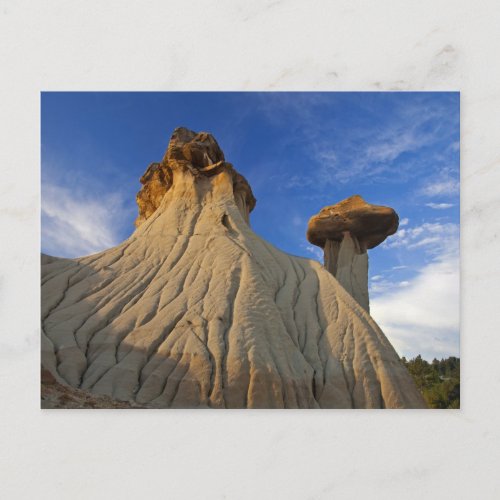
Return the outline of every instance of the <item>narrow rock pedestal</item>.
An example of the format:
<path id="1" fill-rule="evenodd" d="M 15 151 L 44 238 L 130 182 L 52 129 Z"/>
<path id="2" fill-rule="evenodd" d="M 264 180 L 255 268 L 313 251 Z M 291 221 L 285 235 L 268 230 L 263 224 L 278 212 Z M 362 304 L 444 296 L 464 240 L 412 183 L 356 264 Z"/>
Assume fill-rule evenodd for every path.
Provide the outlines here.
<path id="1" fill-rule="evenodd" d="M 325 207 L 316 215 L 311 218 L 308 225 L 307 236 L 308 241 L 324 249 L 324 266 L 339 282 L 343 287 L 365 310 L 369 312 L 368 275 L 368 258 L 367 249 L 373 248 L 383 242 L 387 236 L 395 233 L 398 227 L 399 218 L 393 208 L 367 204 L 360 195 L 354 195 L 334 205 Z"/>

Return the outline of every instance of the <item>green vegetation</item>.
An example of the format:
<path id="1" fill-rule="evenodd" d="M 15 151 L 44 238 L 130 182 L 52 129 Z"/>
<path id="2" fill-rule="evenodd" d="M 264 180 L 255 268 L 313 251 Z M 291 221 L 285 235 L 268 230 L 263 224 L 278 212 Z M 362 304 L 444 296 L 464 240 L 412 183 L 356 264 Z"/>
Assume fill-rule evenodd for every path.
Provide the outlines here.
<path id="1" fill-rule="evenodd" d="M 460 359 L 455 357 L 451 357 L 439 360 L 435 359 L 430 363 L 424 360 L 420 355 L 408 361 L 404 356 L 401 360 L 412 376 L 416 384 L 430 408 L 448 409 L 449 408 L 456 409 L 460 408 Z"/>

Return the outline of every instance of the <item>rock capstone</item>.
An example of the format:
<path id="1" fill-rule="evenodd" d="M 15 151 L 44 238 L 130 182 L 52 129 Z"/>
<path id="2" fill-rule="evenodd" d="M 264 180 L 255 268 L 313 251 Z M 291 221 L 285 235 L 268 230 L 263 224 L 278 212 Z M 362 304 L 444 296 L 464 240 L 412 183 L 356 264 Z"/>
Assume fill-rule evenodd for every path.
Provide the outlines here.
<path id="1" fill-rule="evenodd" d="M 249 223 L 249 214 L 255 208 L 256 200 L 249 185 L 244 177 L 233 169 L 230 163 L 225 162 L 224 154 L 215 139 L 211 134 L 204 132 L 197 133 L 186 128 L 180 126 L 173 133 L 162 161 L 151 163 L 139 181 L 144 185 L 136 196 L 139 213 L 134 225 L 138 227 L 152 215 L 158 208 L 166 193 L 172 186 L 174 171 L 189 171 L 194 177 L 203 176 L 209 177 L 219 173 L 224 169 L 229 170 L 232 179 L 234 198 L 246 222 Z"/>
<path id="2" fill-rule="evenodd" d="M 335 276 L 342 285 L 357 301 L 364 308 L 369 312 L 368 279 L 368 260 L 367 249 L 371 249 L 383 242 L 388 236 L 393 234 L 397 231 L 399 220 L 397 213 L 390 207 L 369 204 L 360 195 L 354 195 L 336 204 L 325 207 L 316 215 L 309 220 L 306 236 L 309 242 L 324 249 L 324 267 Z"/>

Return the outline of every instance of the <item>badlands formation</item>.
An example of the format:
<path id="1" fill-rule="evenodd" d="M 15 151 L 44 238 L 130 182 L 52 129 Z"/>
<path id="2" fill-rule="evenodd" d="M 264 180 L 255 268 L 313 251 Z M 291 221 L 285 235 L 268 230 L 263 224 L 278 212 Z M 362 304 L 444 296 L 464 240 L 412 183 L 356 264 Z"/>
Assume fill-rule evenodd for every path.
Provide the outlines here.
<path id="1" fill-rule="evenodd" d="M 366 251 L 397 229 L 397 216 L 379 207 L 368 206 L 357 196 L 326 210 L 311 220 L 307 238 L 325 249 L 325 267 L 313 260 L 287 255 L 256 235 L 249 226 L 249 216 L 256 202 L 248 182 L 228 163 L 213 136 L 180 128 L 175 130 L 163 160 L 150 165 L 141 180 L 143 186 L 137 197 L 139 209 L 135 232 L 122 244 L 100 253 L 76 259 L 66 259 L 42 255 L 42 377 L 51 387 L 45 390 L 45 407 L 73 407 L 83 401 L 87 407 L 219 408 L 425 408 L 425 403 L 389 341 L 369 314 L 364 282 L 367 271 Z"/>
<path id="2" fill-rule="evenodd" d="M 310 219 L 307 231 L 307 238 L 312 244 L 320 246 L 324 251 L 324 260 L 325 268 L 333 274 L 339 282 L 355 299 L 361 305 L 369 312 L 368 279 L 368 260 L 367 249 L 373 248 L 381 243 L 390 235 L 396 233 L 399 223 L 399 217 L 392 208 L 367 204 L 360 195 L 354 195 L 334 205 L 325 207 L 316 215 Z"/>

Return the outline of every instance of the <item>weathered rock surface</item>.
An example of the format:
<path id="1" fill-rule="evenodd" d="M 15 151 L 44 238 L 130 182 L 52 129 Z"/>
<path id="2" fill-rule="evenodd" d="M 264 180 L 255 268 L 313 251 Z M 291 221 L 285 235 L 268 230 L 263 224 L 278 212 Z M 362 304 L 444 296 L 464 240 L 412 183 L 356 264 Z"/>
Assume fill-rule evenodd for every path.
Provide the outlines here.
<path id="1" fill-rule="evenodd" d="M 42 369 L 41 378 L 41 409 L 112 409 L 147 408 L 132 402 L 126 402 L 115 400 L 108 396 L 94 394 L 88 391 L 77 389 L 67 385 L 59 383 L 48 370 Z"/>
<path id="2" fill-rule="evenodd" d="M 171 186 L 172 182 L 172 174 L 170 168 L 165 163 L 151 163 L 148 167 L 146 171 L 140 179 L 143 186 L 136 196 L 136 200 L 139 210 L 139 214 L 135 221 L 135 226 L 138 227 L 154 213 L 159 206 L 165 194 Z"/>
<path id="3" fill-rule="evenodd" d="M 159 206 L 165 194 L 172 185 L 172 163 L 189 171 L 196 177 L 203 174 L 207 176 L 216 175 L 221 169 L 231 165 L 226 163 L 223 153 L 213 136 L 204 132 L 197 133 L 181 127 L 174 131 L 163 159 L 158 163 L 151 163 L 140 180 L 143 185 L 136 198 L 139 210 L 139 214 L 135 222 L 137 228 L 154 213 Z M 247 223 L 249 222 L 249 214 L 255 206 L 256 202 L 251 189 L 246 179 L 234 170 L 230 169 L 232 173 L 234 195 L 236 203 Z"/>
<path id="4" fill-rule="evenodd" d="M 309 221 L 306 235 L 309 242 L 319 246 L 324 249 L 324 266 L 334 276 L 345 289 L 365 310 L 369 312 L 368 277 L 368 260 L 367 249 L 373 248 L 381 243 L 390 235 L 396 233 L 399 222 L 399 218 L 395 211 L 389 207 L 368 204 L 360 195 L 354 195 L 334 205 L 325 207 Z"/>
<path id="5" fill-rule="evenodd" d="M 225 160 L 213 137 L 177 128 L 162 163 L 172 172 L 168 187 L 155 210 L 145 217 L 133 234 L 119 246 L 77 260 L 42 256 L 42 363 L 59 383 L 117 400 L 154 407 L 221 408 L 422 408 L 424 403 L 404 365 L 374 320 L 318 262 L 285 254 L 257 236 L 247 224 L 248 214 L 256 203 L 247 182 Z"/>
<path id="6" fill-rule="evenodd" d="M 350 232 L 359 242 L 362 250 L 373 248 L 381 243 L 390 235 L 394 234 L 397 230 L 399 222 L 398 216 L 392 208 L 388 207 L 369 204 L 360 195 L 354 195 L 334 205 L 324 207 L 319 213 L 310 219 L 307 231 L 307 239 L 312 243 L 323 248 L 327 240 L 342 241 L 344 232 Z"/>
<path id="7" fill-rule="evenodd" d="M 368 255 L 366 251 L 361 251 L 359 242 L 356 237 L 347 232 L 339 246 L 335 275 L 340 284 L 345 288 L 366 311 L 369 311 L 368 276 Z"/>

